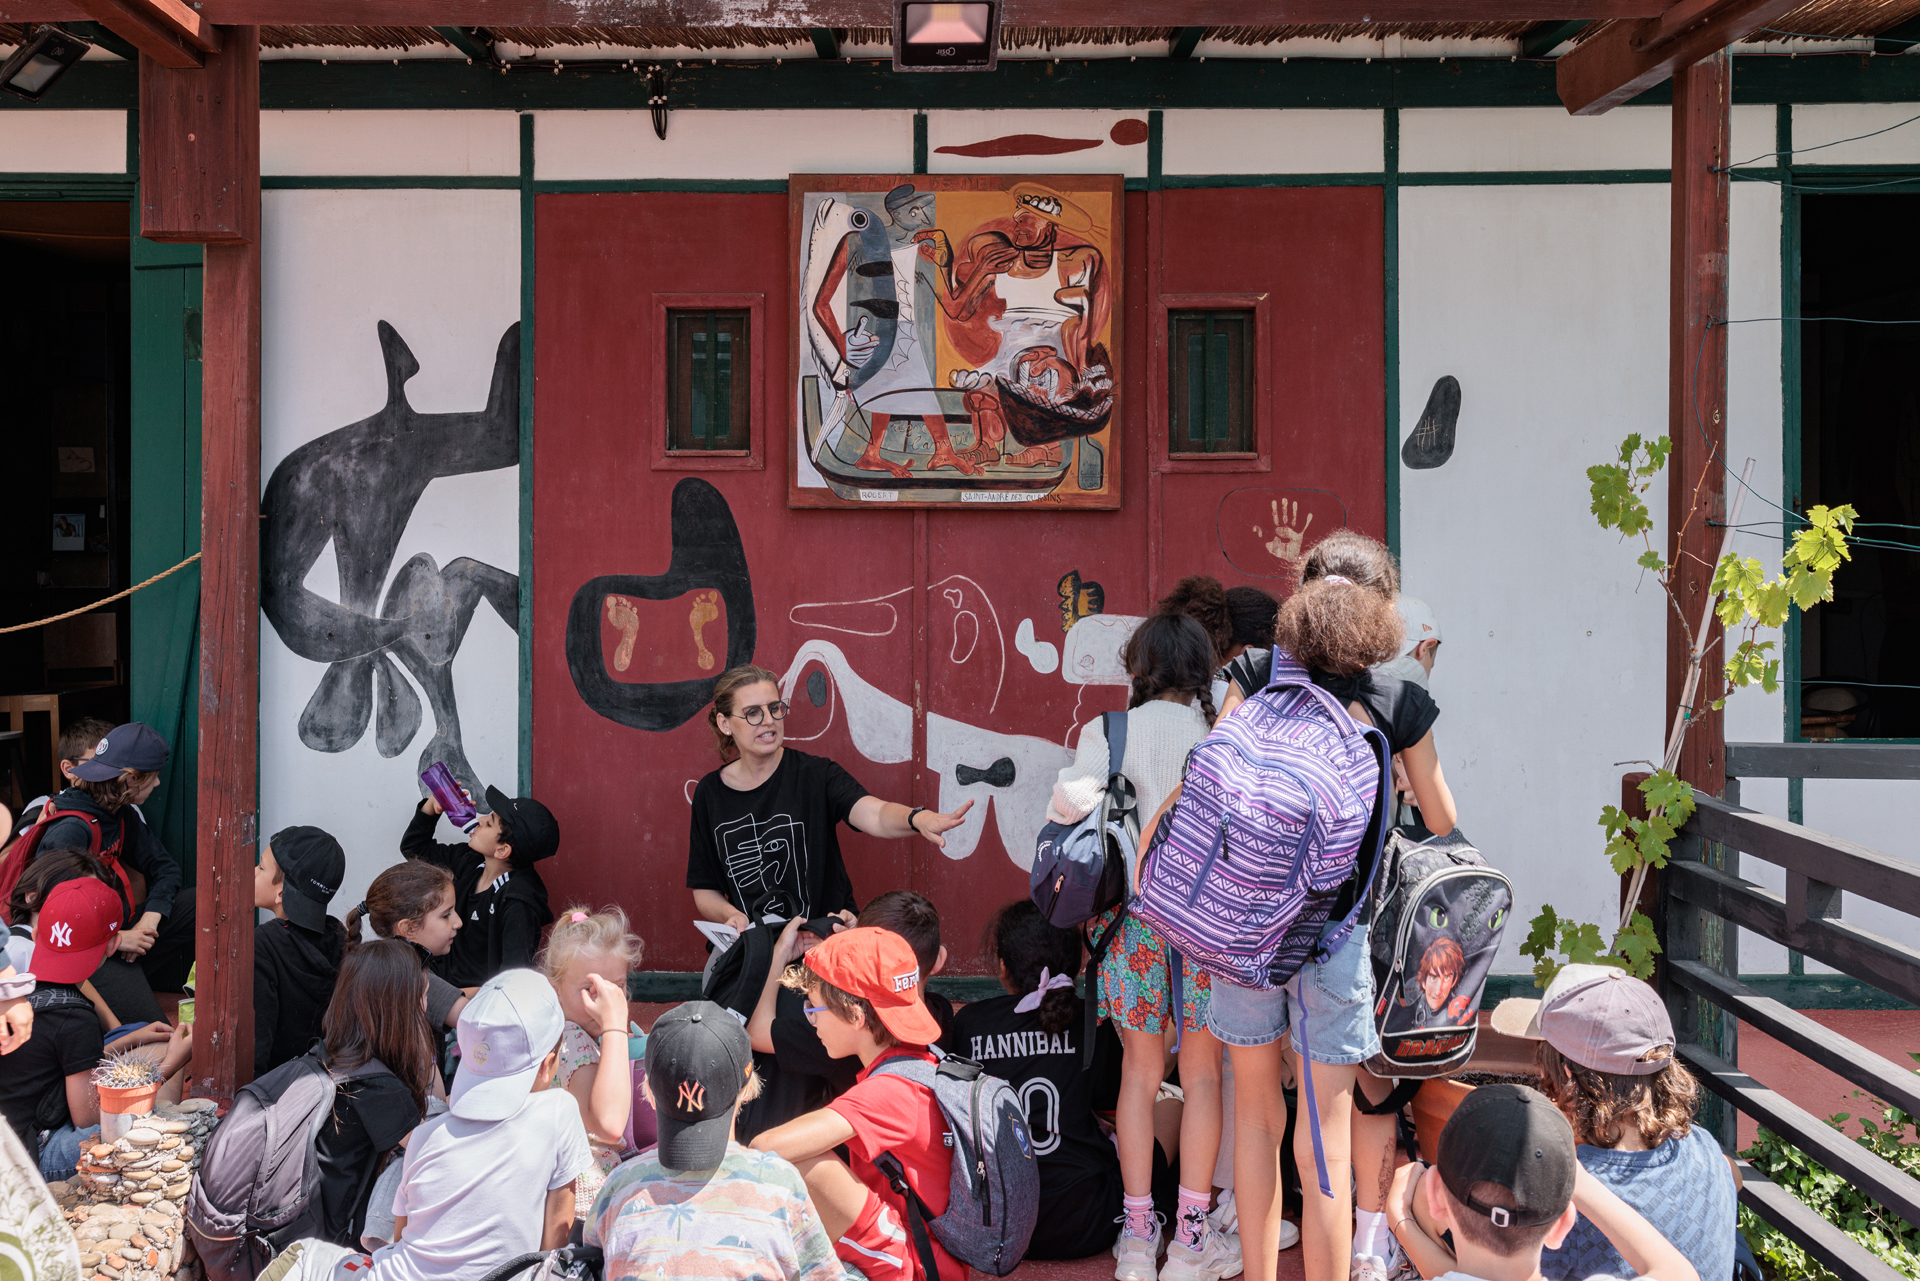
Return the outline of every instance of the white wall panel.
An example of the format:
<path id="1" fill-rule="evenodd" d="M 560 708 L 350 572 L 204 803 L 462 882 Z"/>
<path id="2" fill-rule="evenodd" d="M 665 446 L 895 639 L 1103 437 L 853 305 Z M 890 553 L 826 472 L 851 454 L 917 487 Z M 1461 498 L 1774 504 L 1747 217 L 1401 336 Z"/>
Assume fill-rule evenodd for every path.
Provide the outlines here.
<path id="1" fill-rule="evenodd" d="M 1410 109 L 1400 112 L 1402 172 L 1476 172 L 1546 170 L 1667 169 L 1671 162 L 1670 109 L 1664 106 L 1620 107 L 1596 117 L 1574 117 L 1559 107 Z M 1734 156 L 1741 159 L 1773 148 L 1773 108 L 1765 106 L 1734 107 L 1732 124 Z"/>
<path id="2" fill-rule="evenodd" d="M 1146 112 L 1089 110 L 984 111 L 933 111 L 928 113 L 929 172 L 937 173 L 1120 173 L 1127 177 L 1144 178 L 1147 172 Z M 966 155 L 942 148 L 976 148 L 999 143 L 1002 149 L 1027 149 L 1024 154 Z M 1070 151 L 1034 152 L 1034 148 L 1057 146 L 1061 143 L 1090 144 Z"/>
<path id="3" fill-rule="evenodd" d="M 1817 164 L 1920 164 L 1920 107 L 1920 103 L 1802 105 L 1793 108 L 1794 163 Z M 1743 161 L 1752 153 L 1736 152 L 1736 158 Z M 1870 138 L 1858 137 L 1870 133 L 1878 134 Z"/>
<path id="4" fill-rule="evenodd" d="M 515 176 L 519 173 L 518 115 L 504 111 L 303 110 L 261 112 L 261 163 L 263 176 Z"/>
<path id="5" fill-rule="evenodd" d="M 1257 174 L 1379 172 L 1384 168 L 1384 113 L 1377 111 L 1339 110 L 1170 110 L 1164 113 L 1162 171 L 1167 174 Z"/>
<path id="6" fill-rule="evenodd" d="M 536 177 L 541 180 L 700 179 L 783 179 L 792 173 L 911 173 L 914 164 L 911 111 L 695 111 L 672 111 L 665 140 L 656 137 L 648 111 L 535 112 Z"/>
<path id="7" fill-rule="evenodd" d="M 484 408 L 500 339 L 519 318 L 519 200 L 517 192 L 457 190 L 335 191 L 267 191 L 263 200 L 262 447 L 263 484 L 291 451 L 378 412 L 389 395 L 376 324 L 389 322 L 416 356 L 420 371 L 404 386 L 409 403 L 421 415 Z M 380 755 L 373 725 L 344 752 L 322 752 L 305 746 L 296 727 L 328 666 L 294 654 L 271 625 L 263 622 L 261 645 L 261 838 L 290 824 L 311 823 L 333 832 L 347 849 L 348 875 L 335 903 L 337 916 L 360 900 L 371 877 L 398 859 L 397 842 L 420 792 L 415 778 L 437 722 L 429 709 L 417 734 L 391 758 Z M 515 574 L 519 555 L 518 467 L 431 479 L 409 516 L 384 584 L 416 553 L 428 553 L 441 568 L 460 556 Z M 516 791 L 518 736 L 518 641 L 515 631 L 483 603 L 450 664 L 465 751 L 479 779 Z M 396 455 L 375 454 L 341 470 L 356 505 L 375 500 Z M 338 600 L 339 578 L 333 550 L 322 553 L 305 582 L 323 597 Z"/>
<path id="8" fill-rule="evenodd" d="M 61 110 L 48 108 L 0 111 L 0 172 L 123 173 L 127 171 L 127 112 L 110 110 Z"/>

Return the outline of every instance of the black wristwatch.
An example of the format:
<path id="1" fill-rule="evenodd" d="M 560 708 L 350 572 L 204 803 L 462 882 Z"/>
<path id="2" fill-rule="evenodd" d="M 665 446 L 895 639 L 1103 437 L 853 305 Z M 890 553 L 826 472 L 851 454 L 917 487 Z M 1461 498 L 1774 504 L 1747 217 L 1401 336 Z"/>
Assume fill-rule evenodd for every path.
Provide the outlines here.
<path id="1" fill-rule="evenodd" d="M 915 819 L 919 813 L 925 812 L 926 807 L 915 807 L 910 810 L 908 821 L 909 826 L 917 834 L 924 835 L 917 826 Z"/>

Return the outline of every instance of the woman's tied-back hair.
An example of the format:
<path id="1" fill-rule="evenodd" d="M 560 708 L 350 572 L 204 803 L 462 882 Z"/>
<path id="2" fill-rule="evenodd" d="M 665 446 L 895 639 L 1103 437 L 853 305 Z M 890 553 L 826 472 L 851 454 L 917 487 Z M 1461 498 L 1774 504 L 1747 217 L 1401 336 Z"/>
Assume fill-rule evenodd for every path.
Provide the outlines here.
<path id="1" fill-rule="evenodd" d="M 1022 996 L 1037 989 L 1043 968 L 1052 976 L 1077 977 L 1081 966 L 1082 945 L 1079 933 L 1052 925 L 1029 898 L 1007 903 L 988 923 L 982 947 L 989 960 L 1004 965 L 1009 982 Z M 1082 1004 L 1070 986 L 1045 992 L 1037 1011 L 1040 1029 L 1049 1033 L 1063 1031 L 1079 1019 Z"/>
<path id="2" fill-rule="evenodd" d="M 1217 715 L 1211 696 L 1211 685 L 1217 655 L 1205 630 L 1187 614 L 1159 613 L 1143 622 L 1122 647 L 1121 658 L 1132 679 L 1132 694 L 1128 708 L 1137 708 L 1167 692 L 1185 693 L 1197 699 L 1210 725 Z"/>
<path id="3" fill-rule="evenodd" d="M 421 1001 L 428 971 L 418 949 L 402 939 L 380 939 L 349 950 L 341 966 L 332 998 L 322 1021 L 329 1068 L 338 1075 L 376 1059 L 406 1085 L 421 1116 L 426 1114 L 427 1096 L 435 1067 L 432 1032 Z"/>
<path id="4" fill-rule="evenodd" d="M 1399 592 L 1399 574 L 1391 555 L 1381 543 L 1350 530 L 1338 530 L 1318 542 L 1301 561 L 1297 588 L 1280 608 L 1275 630 L 1277 644 L 1309 668 L 1349 676 L 1398 656 L 1405 626 L 1393 604 Z"/>
<path id="5" fill-rule="evenodd" d="M 361 922 L 370 920 L 376 935 L 382 939 L 392 937 L 398 923 L 422 920 L 437 908 L 454 883 L 450 872 L 436 864 L 410 859 L 386 869 L 377 876 L 369 887 L 364 902 L 349 912 L 345 920 L 347 947 L 350 952 L 361 942 Z"/>
<path id="6" fill-rule="evenodd" d="M 1234 630 L 1227 592 L 1216 578 L 1209 575 L 1194 575 L 1183 578 L 1156 606 L 1154 612 L 1186 615 L 1200 625 L 1212 644 L 1215 669 L 1226 661 L 1226 655 L 1234 643 Z"/>
<path id="7" fill-rule="evenodd" d="M 718 724 L 719 717 L 735 715 L 735 696 L 742 689 L 761 682 L 773 683 L 778 689 L 779 679 L 774 672 L 756 665 L 746 664 L 729 669 L 717 679 L 708 720 L 716 741 L 716 748 L 723 762 L 730 763 L 738 759 L 739 751 L 732 738 L 721 730 Z"/>
<path id="8" fill-rule="evenodd" d="M 1634 1127 L 1649 1150 L 1670 1138 L 1688 1135 L 1697 1109 L 1699 1084 L 1665 1046 L 1649 1051 L 1642 1061 L 1667 1060 L 1666 1066 L 1654 1074 L 1635 1076 L 1598 1072 L 1568 1060 L 1543 1039 L 1536 1050 L 1543 1090 L 1569 1118 L 1578 1143 L 1613 1149 L 1629 1124 Z"/>
<path id="9" fill-rule="evenodd" d="M 584 906 L 570 906 L 559 914 L 544 946 L 535 956 L 535 964 L 551 982 L 557 982 L 577 957 L 585 952 L 614 957 L 622 963 L 622 976 L 601 976 L 615 982 L 640 962 L 644 944 L 641 938 L 630 931 L 628 918 L 619 906 L 607 906 L 594 913 Z"/>
<path id="10" fill-rule="evenodd" d="M 1231 630 L 1230 640 L 1233 645 L 1251 648 L 1268 648 L 1272 646 L 1279 603 L 1272 595 L 1257 587 L 1239 586 L 1227 590 L 1225 596 Z"/>

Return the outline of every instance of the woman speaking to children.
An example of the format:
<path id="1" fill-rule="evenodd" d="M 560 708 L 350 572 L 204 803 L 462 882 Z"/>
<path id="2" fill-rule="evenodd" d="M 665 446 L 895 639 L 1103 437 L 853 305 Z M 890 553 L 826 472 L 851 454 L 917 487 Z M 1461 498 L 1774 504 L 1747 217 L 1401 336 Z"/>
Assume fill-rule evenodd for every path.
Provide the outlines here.
<path id="1" fill-rule="evenodd" d="M 836 761 L 783 747 L 783 725 L 790 706 L 782 700 L 774 672 L 745 664 L 725 672 L 717 681 L 710 718 L 723 766 L 703 777 L 694 789 L 687 882 L 698 918 L 741 928 L 772 915 L 783 920 L 838 915 L 850 926 L 855 923 L 856 901 L 837 841 L 837 824 L 844 823 L 871 836 L 893 840 L 916 835 L 944 848 L 943 834 L 960 824 L 973 803 L 969 800 L 949 815 L 874 798 Z"/>

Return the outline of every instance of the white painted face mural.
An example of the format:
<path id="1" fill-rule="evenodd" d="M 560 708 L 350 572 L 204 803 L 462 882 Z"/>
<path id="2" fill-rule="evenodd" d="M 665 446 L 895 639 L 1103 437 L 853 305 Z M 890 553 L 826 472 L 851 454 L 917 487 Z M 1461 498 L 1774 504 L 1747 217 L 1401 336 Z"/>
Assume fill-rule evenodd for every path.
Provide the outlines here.
<path id="1" fill-rule="evenodd" d="M 961 860 L 973 854 L 991 811 L 1009 860 L 1026 869 L 1059 770 L 1073 760 L 1069 748 L 1034 736 L 1000 733 L 930 708 L 927 720 L 927 767 L 941 776 L 937 808 L 949 813 L 968 799 L 976 802 L 962 826 L 946 834 L 945 855 Z M 1005 626 L 991 599 L 974 579 L 956 574 L 928 586 L 927 611 L 930 701 L 934 704 L 976 706 L 993 714 L 1003 693 L 1009 651 Z M 882 764 L 907 762 L 912 756 L 912 708 L 856 672 L 839 644 L 821 635 L 801 643 L 781 681 L 782 698 L 804 705 L 802 699 L 824 709 L 826 720 L 814 733 L 786 738 L 795 745 L 817 740 L 843 716 L 856 749 L 865 759 Z M 911 587 L 864 600 L 799 604 L 789 610 L 789 620 L 810 631 L 868 637 L 888 636 L 909 623 L 901 614 L 911 612 Z M 1016 630 L 1016 652 L 1043 673 L 1059 662 L 1051 644 L 1032 641 L 1033 620 L 1022 620 Z"/>

